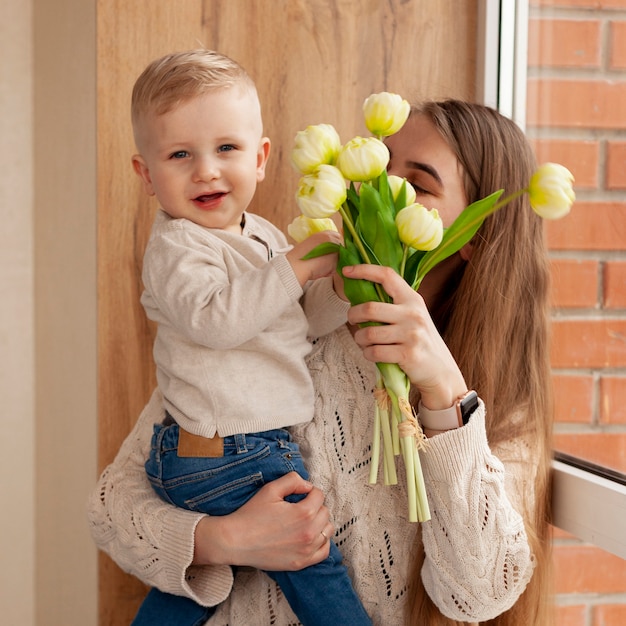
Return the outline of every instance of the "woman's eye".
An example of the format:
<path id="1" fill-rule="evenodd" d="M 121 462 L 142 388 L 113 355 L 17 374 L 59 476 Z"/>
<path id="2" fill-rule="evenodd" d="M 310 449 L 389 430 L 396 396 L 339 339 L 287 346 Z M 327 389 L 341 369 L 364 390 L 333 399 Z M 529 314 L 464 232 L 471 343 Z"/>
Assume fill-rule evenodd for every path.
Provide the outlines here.
<path id="1" fill-rule="evenodd" d="M 407 181 L 415 191 L 417 195 L 427 195 L 431 192 L 421 187 L 415 183 L 408 181 Z"/>
<path id="2" fill-rule="evenodd" d="M 171 159 L 181 159 L 185 158 L 189 155 L 187 151 L 181 150 L 182 151 L 177 151 L 172 153 L 170 156 Z"/>

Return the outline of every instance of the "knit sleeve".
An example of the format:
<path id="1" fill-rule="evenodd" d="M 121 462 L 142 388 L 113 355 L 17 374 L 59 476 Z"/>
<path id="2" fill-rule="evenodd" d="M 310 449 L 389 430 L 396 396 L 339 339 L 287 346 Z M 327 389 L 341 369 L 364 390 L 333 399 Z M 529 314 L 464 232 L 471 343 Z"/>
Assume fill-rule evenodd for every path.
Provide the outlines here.
<path id="1" fill-rule="evenodd" d="M 88 501 L 87 515 L 92 536 L 98 548 L 104 551 L 124 570 L 149 585 L 170 593 L 187 596 L 205 606 L 212 606 L 223 601 L 231 591 L 233 579 L 232 570 L 227 566 L 192 566 L 195 527 L 202 515 L 176 508 L 163 502 L 151 489 L 143 465 L 149 452 L 152 424 L 160 420 L 162 403 L 160 392 L 155 391 L 134 428 L 122 445 L 116 458 L 103 472 Z"/>
<path id="2" fill-rule="evenodd" d="M 341 299 L 334 290 L 332 277 L 325 277 L 314 281 L 308 285 L 301 302 L 309 324 L 309 336 L 319 338 L 335 330 L 347 322 L 347 312 L 350 307 L 350 303 Z"/>
<path id="3" fill-rule="evenodd" d="M 482 403 L 465 427 L 444 433 L 430 439 L 427 447 L 421 455 L 432 519 L 422 525 L 425 560 L 422 570 L 422 578 L 426 591 L 443 614 L 450 618 L 464 622 L 489 620 L 509 609 L 523 592 L 532 575 L 534 564 L 522 517 L 512 504 L 510 496 L 524 489 L 524 483 L 535 473 L 530 451 L 521 444 L 509 457 L 515 461 L 506 466 L 490 449 L 486 439 L 484 407 Z"/>

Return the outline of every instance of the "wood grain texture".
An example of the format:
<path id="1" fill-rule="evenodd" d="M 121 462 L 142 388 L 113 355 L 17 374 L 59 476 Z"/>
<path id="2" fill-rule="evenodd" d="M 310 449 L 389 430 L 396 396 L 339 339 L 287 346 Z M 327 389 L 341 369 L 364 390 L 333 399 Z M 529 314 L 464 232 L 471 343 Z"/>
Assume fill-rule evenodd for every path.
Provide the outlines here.
<path id="1" fill-rule="evenodd" d="M 474 98 L 477 0 L 459 3 L 455 0 L 196 0 L 99 0 L 97 17 L 98 175 L 98 262 L 99 468 L 109 464 L 155 386 L 151 351 L 154 329 L 147 321 L 139 302 L 141 291 L 141 259 L 156 204 L 144 195 L 129 162 L 134 149 L 129 117 L 130 95 L 135 79 L 149 61 L 168 52 L 199 47 L 217 49 L 241 63 L 256 82 L 263 109 L 265 132 L 272 140 L 272 151 L 265 181 L 261 184 L 250 209 L 285 228 L 297 213 L 293 199 L 298 179 L 288 160 L 296 132 L 311 123 L 333 123 L 344 141 L 366 132 L 360 108 L 367 94 L 384 90 L 397 92 L 413 102 L 425 98 L 455 97 Z M 146 591 L 144 586 L 122 572 L 104 555 L 100 563 L 100 625 L 128 625 Z"/>

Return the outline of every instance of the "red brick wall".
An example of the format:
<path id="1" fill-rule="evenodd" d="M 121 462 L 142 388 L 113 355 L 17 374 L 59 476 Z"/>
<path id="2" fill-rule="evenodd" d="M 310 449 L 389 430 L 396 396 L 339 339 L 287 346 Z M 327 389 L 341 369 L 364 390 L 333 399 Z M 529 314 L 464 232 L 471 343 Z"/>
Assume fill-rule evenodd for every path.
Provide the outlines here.
<path id="1" fill-rule="evenodd" d="M 539 162 L 559 161 L 574 173 L 577 201 L 569 217 L 546 226 L 553 264 L 553 322 L 552 357 L 556 415 L 556 444 L 564 450 L 626 470 L 626 0 L 530 0 L 527 132 L 534 142 Z M 616 626 L 626 624 L 626 562 L 555 529 L 554 544 L 555 586 L 559 626 Z"/>

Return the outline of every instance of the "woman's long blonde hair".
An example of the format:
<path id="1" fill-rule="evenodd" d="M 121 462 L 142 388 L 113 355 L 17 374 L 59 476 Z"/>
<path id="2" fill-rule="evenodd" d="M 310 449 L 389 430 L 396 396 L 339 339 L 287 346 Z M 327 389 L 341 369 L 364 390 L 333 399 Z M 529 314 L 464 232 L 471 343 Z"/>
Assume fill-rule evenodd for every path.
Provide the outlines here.
<path id="1" fill-rule="evenodd" d="M 549 267 L 542 222 L 531 209 L 525 194 L 485 220 L 474 239 L 471 259 L 452 281 L 447 300 L 434 315 L 444 338 L 471 389 L 475 389 L 486 404 L 487 436 L 491 446 L 521 436 L 538 446 L 539 456 L 533 502 L 528 502 L 522 512 L 536 565 L 531 581 L 513 608 L 487 623 L 499 626 L 546 625 L 552 623 L 550 583 L 551 544 L 549 522 L 549 480 L 552 426 L 551 385 L 548 340 Z M 515 123 L 489 107 L 453 100 L 426 103 L 411 113 L 429 117 L 455 153 L 463 169 L 465 191 L 469 203 L 504 188 L 504 195 L 526 187 L 535 168 L 534 154 L 523 133 Z M 424 590 L 420 575 L 424 556 L 422 550 L 415 556 L 407 604 L 407 625 L 448 626 L 459 623 L 441 615 Z M 512 419 L 522 414 L 523 420 Z"/>

